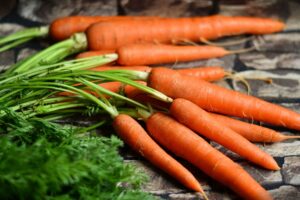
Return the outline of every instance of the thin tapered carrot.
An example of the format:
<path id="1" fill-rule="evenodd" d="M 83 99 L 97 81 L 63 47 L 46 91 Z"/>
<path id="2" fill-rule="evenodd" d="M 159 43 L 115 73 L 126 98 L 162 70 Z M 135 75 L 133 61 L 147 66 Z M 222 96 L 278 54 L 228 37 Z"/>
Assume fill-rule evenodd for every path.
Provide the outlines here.
<path id="1" fill-rule="evenodd" d="M 194 131 L 220 144 L 226 148 L 234 152 L 250 161 L 267 169 L 276 170 L 280 169 L 275 160 L 271 156 L 260 149 L 255 145 L 250 142 L 245 138 L 228 127 L 214 119 L 209 113 L 202 109 L 198 106 L 190 101 L 184 99 L 178 98 L 173 101 L 170 107 L 170 112 L 174 118 L 186 126 Z"/>
<path id="2" fill-rule="evenodd" d="M 203 171 L 209 176 L 232 189 L 232 190 L 245 199 L 252 200 L 268 200 L 272 199 L 269 193 L 262 187 L 240 166 L 211 146 L 203 139 L 195 133 L 186 127 L 170 117 L 161 113 L 155 113 L 146 120 L 146 125 L 150 135 L 159 143 L 173 153 L 191 163 Z"/>
<path id="3" fill-rule="evenodd" d="M 300 114 L 278 105 L 270 103 L 261 99 L 222 87 L 194 77 L 182 75 L 174 70 L 163 68 L 156 68 L 152 70 L 148 79 L 148 85 L 153 88 L 173 98 L 184 98 L 191 101 L 206 110 L 219 113 L 266 122 L 267 123 L 275 125 L 282 126 L 293 129 L 300 130 Z"/>
<path id="4" fill-rule="evenodd" d="M 245 34 L 267 34 L 283 30 L 284 24 L 276 20 L 264 18 L 246 17 L 213 16 L 212 16 L 207 17 L 189 18 L 176 18 L 150 19 L 142 21 L 133 19 L 125 22 L 118 21 L 102 22 L 91 25 L 86 32 L 90 50 L 113 50 L 125 45 L 140 42 L 173 43 L 181 42 L 187 40 L 196 42 L 200 41 L 200 38 L 211 39 L 219 38 L 225 36 Z"/>
<path id="5" fill-rule="evenodd" d="M 67 16 L 69 17 L 65 17 L 59 18 L 53 21 L 50 26 L 49 33 L 52 39 L 57 41 L 66 39 L 73 35 L 74 34 L 79 32 L 83 32 L 92 24 L 101 22 L 119 20 L 123 21 L 135 19 L 139 18 L 140 19 L 155 18 L 157 17 L 147 16 L 139 16 L 141 17 L 135 16 Z"/>
<path id="6" fill-rule="evenodd" d="M 182 165 L 162 149 L 146 132 L 139 123 L 129 116 L 127 115 L 121 114 L 114 118 L 113 124 L 114 128 L 118 134 L 124 141 L 127 144 L 135 151 L 144 157 L 154 165 L 167 173 L 172 177 L 173 177 L 180 182 L 186 187 L 195 191 L 205 194 L 199 183 L 191 173 Z"/>
<path id="7" fill-rule="evenodd" d="M 289 139 L 296 139 L 300 138 L 300 136 L 288 135 L 284 135 L 280 133 L 269 128 L 264 127 L 254 124 L 249 123 L 235 119 L 225 116 L 213 113 L 209 113 L 214 117 L 214 119 L 223 124 L 227 126 L 250 141 L 253 142 L 260 142 L 269 143 L 280 142 Z"/>
<path id="8" fill-rule="evenodd" d="M 116 50 L 119 57 L 117 61 L 120 65 L 125 65 L 129 66 L 138 65 L 147 65 L 160 64 L 181 62 L 190 61 L 220 57 L 230 54 L 230 52 L 225 49 L 221 47 L 211 46 L 182 46 L 170 45 L 147 43 L 140 43 L 138 44 L 130 44 L 122 46 Z"/>

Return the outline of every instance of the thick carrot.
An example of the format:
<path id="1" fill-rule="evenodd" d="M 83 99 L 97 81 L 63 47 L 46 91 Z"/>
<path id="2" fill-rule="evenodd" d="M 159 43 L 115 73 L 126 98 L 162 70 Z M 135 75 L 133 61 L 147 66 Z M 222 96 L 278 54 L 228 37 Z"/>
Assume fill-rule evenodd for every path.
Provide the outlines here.
<path id="1" fill-rule="evenodd" d="M 203 139 L 195 133 L 169 116 L 159 113 L 155 113 L 146 120 L 147 129 L 153 138 L 159 143 L 172 152 L 193 164 L 214 179 L 229 187 L 239 195 L 245 199 L 252 200 L 268 200 L 272 198 L 268 192 L 263 188 L 240 166 L 211 146 Z"/>
<path id="2" fill-rule="evenodd" d="M 190 61 L 220 57 L 222 57 L 231 53 L 225 49 L 221 47 L 211 46 L 182 46 L 170 45 L 147 43 L 141 43 L 137 44 L 130 44 L 122 46 L 116 50 L 119 57 L 117 61 L 120 65 L 132 66 L 133 65 L 147 65 L 160 64 L 181 62 Z"/>
<path id="3" fill-rule="evenodd" d="M 189 101 L 184 99 L 178 98 L 173 101 L 170 107 L 170 111 L 173 117 L 174 117 L 180 122 L 194 131 L 220 144 L 226 148 L 234 152 L 250 161 L 263 167 L 267 169 L 276 170 L 280 169 L 275 160 L 269 155 L 250 142 L 245 138 L 231 129 L 216 120 L 207 112 L 195 104 Z"/>
<path id="4" fill-rule="evenodd" d="M 141 125 L 128 115 L 121 114 L 114 118 L 113 124 L 114 128 L 120 137 L 134 150 L 140 154 L 153 164 L 173 177 L 184 185 L 188 188 L 198 192 L 204 193 L 199 183 L 191 173 L 182 165 L 162 149 L 146 132 Z"/>
<path id="5" fill-rule="evenodd" d="M 215 81 L 223 79 L 228 73 L 225 71 L 223 67 L 217 66 L 209 66 L 205 67 L 188 68 L 182 69 L 176 69 L 176 71 L 183 75 L 186 75 L 200 78 L 200 79 L 208 81 Z"/>
<path id="6" fill-rule="evenodd" d="M 92 24 L 107 21 L 119 20 L 123 21 L 135 19 L 140 18 L 138 19 L 157 18 L 155 17 L 148 16 L 143 17 L 133 16 L 67 16 L 69 17 L 65 17 L 59 18 L 53 21 L 50 26 L 49 33 L 52 39 L 57 41 L 66 39 L 73 35 L 74 33 L 83 32 Z"/>
<path id="7" fill-rule="evenodd" d="M 288 109 L 265 101 L 258 98 L 227 89 L 197 78 L 183 75 L 180 74 L 174 70 L 163 68 L 156 68 L 152 70 L 148 79 L 148 85 L 161 92 L 173 98 L 184 98 L 189 100 L 206 110 L 219 113 L 261 121 L 275 125 L 287 127 L 288 128 L 300 130 L 300 114 Z"/>
<path id="8" fill-rule="evenodd" d="M 210 17 L 188 18 L 178 18 L 150 19 L 142 21 L 133 19 L 125 22 L 119 21 L 102 22 L 91 25 L 86 32 L 90 50 L 113 50 L 125 45 L 134 43 L 143 42 L 174 43 L 186 40 L 193 41 L 200 41 L 200 38 L 211 39 L 219 38 L 225 36 L 245 34 L 266 34 L 281 31 L 284 27 L 284 23 L 271 19 L 264 18 L 244 17 L 214 16 L 208 16 Z"/>
<path id="9" fill-rule="evenodd" d="M 295 139 L 300 138 L 300 136 L 286 135 L 284 135 L 280 133 L 269 128 L 264 127 L 254 124 L 249 123 L 235 119 L 225 116 L 213 113 L 209 113 L 214 117 L 214 119 L 223 124 L 227 126 L 250 141 L 253 142 L 260 142 L 269 143 L 280 142 L 289 139 Z"/>

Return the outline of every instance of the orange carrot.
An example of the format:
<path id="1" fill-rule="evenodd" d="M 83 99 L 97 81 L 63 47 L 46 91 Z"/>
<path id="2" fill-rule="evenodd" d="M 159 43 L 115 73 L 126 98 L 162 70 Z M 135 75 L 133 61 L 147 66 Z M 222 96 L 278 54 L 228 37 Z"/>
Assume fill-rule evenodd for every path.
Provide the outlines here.
<path id="1" fill-rule="evenodd" d="M 192 18 L 171 18 L 140 20 L 116 21 L 118 20 L 107 22 L 102 22 L 91 25 L 86 32 L 90 51 L 91 50 L 115 50 L 124 45 L 142 42 L 171 43 L 181 42 L 186 40 L 198 42 L 200 38 L 211 39 L 219 38 L 225 36 L 245 34 L 266 34 L 281 31 L 284 27 L 283 23 L 272 19 L 248 17 L 211 16 L 206 17 Z"/>
<path id="2" fill-rule="evenodd" d="M 204 192 L 199 183 L 191 173 L 183 166 L 162 149 L 145 131 L 140 124 L 128 115 L 121 114 L 114 118 L 113 124 L 114 128 L 120 137 L 134 150 L 150 161 L 150 162 L 176 179 L 188 188 L 198 192 L 204 193 Z"/>
<path id="3" fill-rule="evenodd" d="M 99 66 L 97 67 L 89 69 L 91 70 L 98 71 L 115 70 L 123 69 L 124 70 L 133 70 L 140 71 L 149 72 L 153 69 L 151 67 L 145 66 Z"/>
<path id="4" fill-rule="evenodd" d="M 231 129 L 235 131 L 247 139 L 252 142 L 260 142 L 269 143 L 280 142 L 289 139 L 295 139 L 300 138 L 300 136 L 284 135 L 280 133 L 269 128 L 263 127 L 258 125 L 245 122 L 225 116 L 213 113 L 209 113 L 214 117 L 214 119 L 223 124 L 227 126 Z"/>
<path id="5" fill-rule="evenodd" d="M 269 193 L 262 187 L 240 166 L 211 146 L 203 139 L 195 133 L 169 116 L 159 113 L 155 113 L 146 120 L 147 129 L 151 135 L 156 141 L 175 154 L 191 163 L 203 171 L 209 176 L 223 184 L 229 187 L 239 195 L 245 199 L 252 200 L 268 200 L 272 199 Z"/>
<path id="6" fill-rule="evenodd" d="M 156 68 L 152 70 L 148 79 L 148 85 L 161 92 L 173 98 L 184 98 L 191 101 L 206 110 L 219 113 L 261 121 L 275 125 L 280 125 L 288 128 L 300 130 L 300 114 L 288 109 L 265 101 L 258 98 L 227 89 L 197 78 L 183 75 L 173 70 L 164 68 Z"/>
<path id="7" fill-rule="evenodd" d="M 70 16 L 66 17 L 58 18 L 51 23 L 49 33 L 52 39 L 57 41 L 66 39 L 73 35 L 74 33 L 83 32 L 91 25 L 98 22 L 111 21 L 118 20 L 123 21 L 135 19 L 140 18 L 138 19 L 157 18 L 155 17 L 147 16 L 143 17 L 133 16 Z"/>
<path id="8" fill-rule="evenodd" d="M 220 80 L 226 76 L 227 72 L 222 67 L 214 66 L 211 67 L 209 66 L 205 67 L 190 68 L 180 69 L 176 69 L 176 71 L 183 75 L 193 76 L 194 77 L 199 78 L 203 80 L 210 81 L 216 81 Z M 120 69 L 129 70 L 133 70 L 146 72 L 150 72 L 153 68 L 146 66 L 101 66 L 90 69 L 91 70 L 99 71 L 112 70 L 116 70 Z"/>
<path id="9" fill-rule="evenodd" d="M 85 58 L 94 56 L 98 56 L 106 54 L 114 53 L 117 51 L 113 50 L 103 50 L 99 51 L 90 51 L 79 53 L 76 57 L 76 59 Z"/>
<path id="10" fill-rule="evenodd" d="M 280 169 L 275 160 L 269 155 L 250 142 L 245 138 L 223 124 L 214 119 L 210 114 L 193 103 L 189 101 L 184 99 L 178 98 L 173 101 L 170 108 L 170 111 L 173 117 L 186 126 L 194 131 L 220 144 L 226 148 L 234 152 L 250 161 L 263 167 L 267 169 L 276 170 Z"/>
<path id="11" fill-rule="evenodd" d="M 211 46 L 180 46 L 159 44 L 147 43 L 140 43 L 138 44 L 130 44 L 122 46 L 116 50 L 119 57 L 117 61 L 120 65 L 125 65 L 129 66 L 136 65 L 148 65 L 157 64 L 172 63 L 190 61 L 220 57 L 222 57 L 231 53 L 225 49 L 221 47 Z"/>
<path id="12" fill-rule="evenodd" d="M 208 81 L 215 81 L 223 79 L 228 73 L 225 71 L 223 67 L 215 66 L 209 66 L 205 67 L 188 68 L 182 69 L 176 69 L 176 71 L 183 75 L 186 75 L 200 78 L 200 79 Z"/>

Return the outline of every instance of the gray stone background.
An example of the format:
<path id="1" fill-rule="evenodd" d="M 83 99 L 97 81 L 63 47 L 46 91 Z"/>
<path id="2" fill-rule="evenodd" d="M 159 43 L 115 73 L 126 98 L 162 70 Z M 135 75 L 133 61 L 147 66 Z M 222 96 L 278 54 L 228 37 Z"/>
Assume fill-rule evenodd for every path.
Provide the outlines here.
<path id="1" fill-rule="evenodd" d="M 227 71 L 264 70 L 281 76 L 275 80 L 274 78 L 272 84 L 257 80 L 249 80 L 253 95 L 287 107 L 299 112 L 300 98 L 300 53 L 300 0 L 271 0 L 267 1 L 259 0 L 169 0 L 48 0 L 0 0 L 0 36 L 10 33 L 25 27 L 31 27 L 49 23 L 55 18 L 68 15 L 154 15 L 178 17 L 185 16 L 200 16 L 216 14 L 231 15 L 257 16 L 279 18 L 287 24 L 286 29 L 281 33 L 251 38 L 251 40 L 227 48 L 232 49 L 246 48 L 255 45 L 258 50 L 236 55 L 232 55 L 219 59 L 214 59 L 178 64 L 174 68 L 217 65 L 223 66 Z M 293 140 L 275 144 L 259 144 L 259 146 L 272 155 L 281 166 L 281 170 L 274 172 L 265 170 L 250 164 L 235 154 L 212 142 L 212 145 L 219 149 L 240 164 L 278 200 L 291 200 L 300 199 L 300 140 Z M 127 162 L 137 163 L 150 177 L 150 182 L 144 186 L 144 189 L 164 199 L 177 200 L 184 200 L 201 199 L 201 195 L 189 191 L 177 183 L 171 178 L 152 166 L 142 158 L 125 147 L 120 151 Z M 6 52 L 0 53 L 0 68 L 4 68 L 25 57 L 49 45 L 49 40 L 41 39 Z M 211 200 L 239 199 L 235 194 L 188 164 L 183 162 L 198 178 Z M 246 88 L 240 84 L 233 84 L 229 81 L 220 81 L 218 84 L 244 92 Z M 218 42 L 239 40 L 250 36 L 241 36 L 219 40 Z M 272 127 L 278 131 L 285 133 L 299 134 L 298 132 Z M 77 123 L 86 123 L 74 118 Z M 292 79 L 291 74 L 296 77 Z"/>

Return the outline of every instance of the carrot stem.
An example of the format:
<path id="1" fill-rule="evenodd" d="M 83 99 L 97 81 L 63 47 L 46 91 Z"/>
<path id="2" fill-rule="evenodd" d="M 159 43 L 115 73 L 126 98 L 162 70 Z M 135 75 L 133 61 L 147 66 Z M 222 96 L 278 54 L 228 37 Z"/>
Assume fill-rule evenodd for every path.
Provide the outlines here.
<path id="1" fill-rule="evenodd" d="M 20 44 L 22 44 L 26 42 L 35 38 L 48 36 L 49 31 L 49 27 L 47 26 L 42 26 L 40 27 L 36 27 L 24 29 L 9 35 L 4 37 L 0 39 L 0 46 L 3 45 L 5 45 L 0 48 L 0 52 L 10 49 Z"/>
<path id="2" fill-rule="evenodd" d="M 38 66 L 42 64 L 50 64 L 66 57 L 73 54 L 86 49 L 87 47 L 87 41 L 86 37 L 84 33 L 80 33 L 73 35 L 71 38 L 55 44 L 40 52 L 34 55 L 22 62 L 22 61 L 17 63 L 10 68 L 5 72 L 5 75 L 9 74 L 13 72 L 17 72 L 18 73 L 26 71 L 30 68 L 32 68 Z M 60 51 L 61 54 L 57 54 L 56 51 Z M 52 59 L 47 59 L 50 55 Z M 52 54 L 56 54 L 53 57 Z"/>

